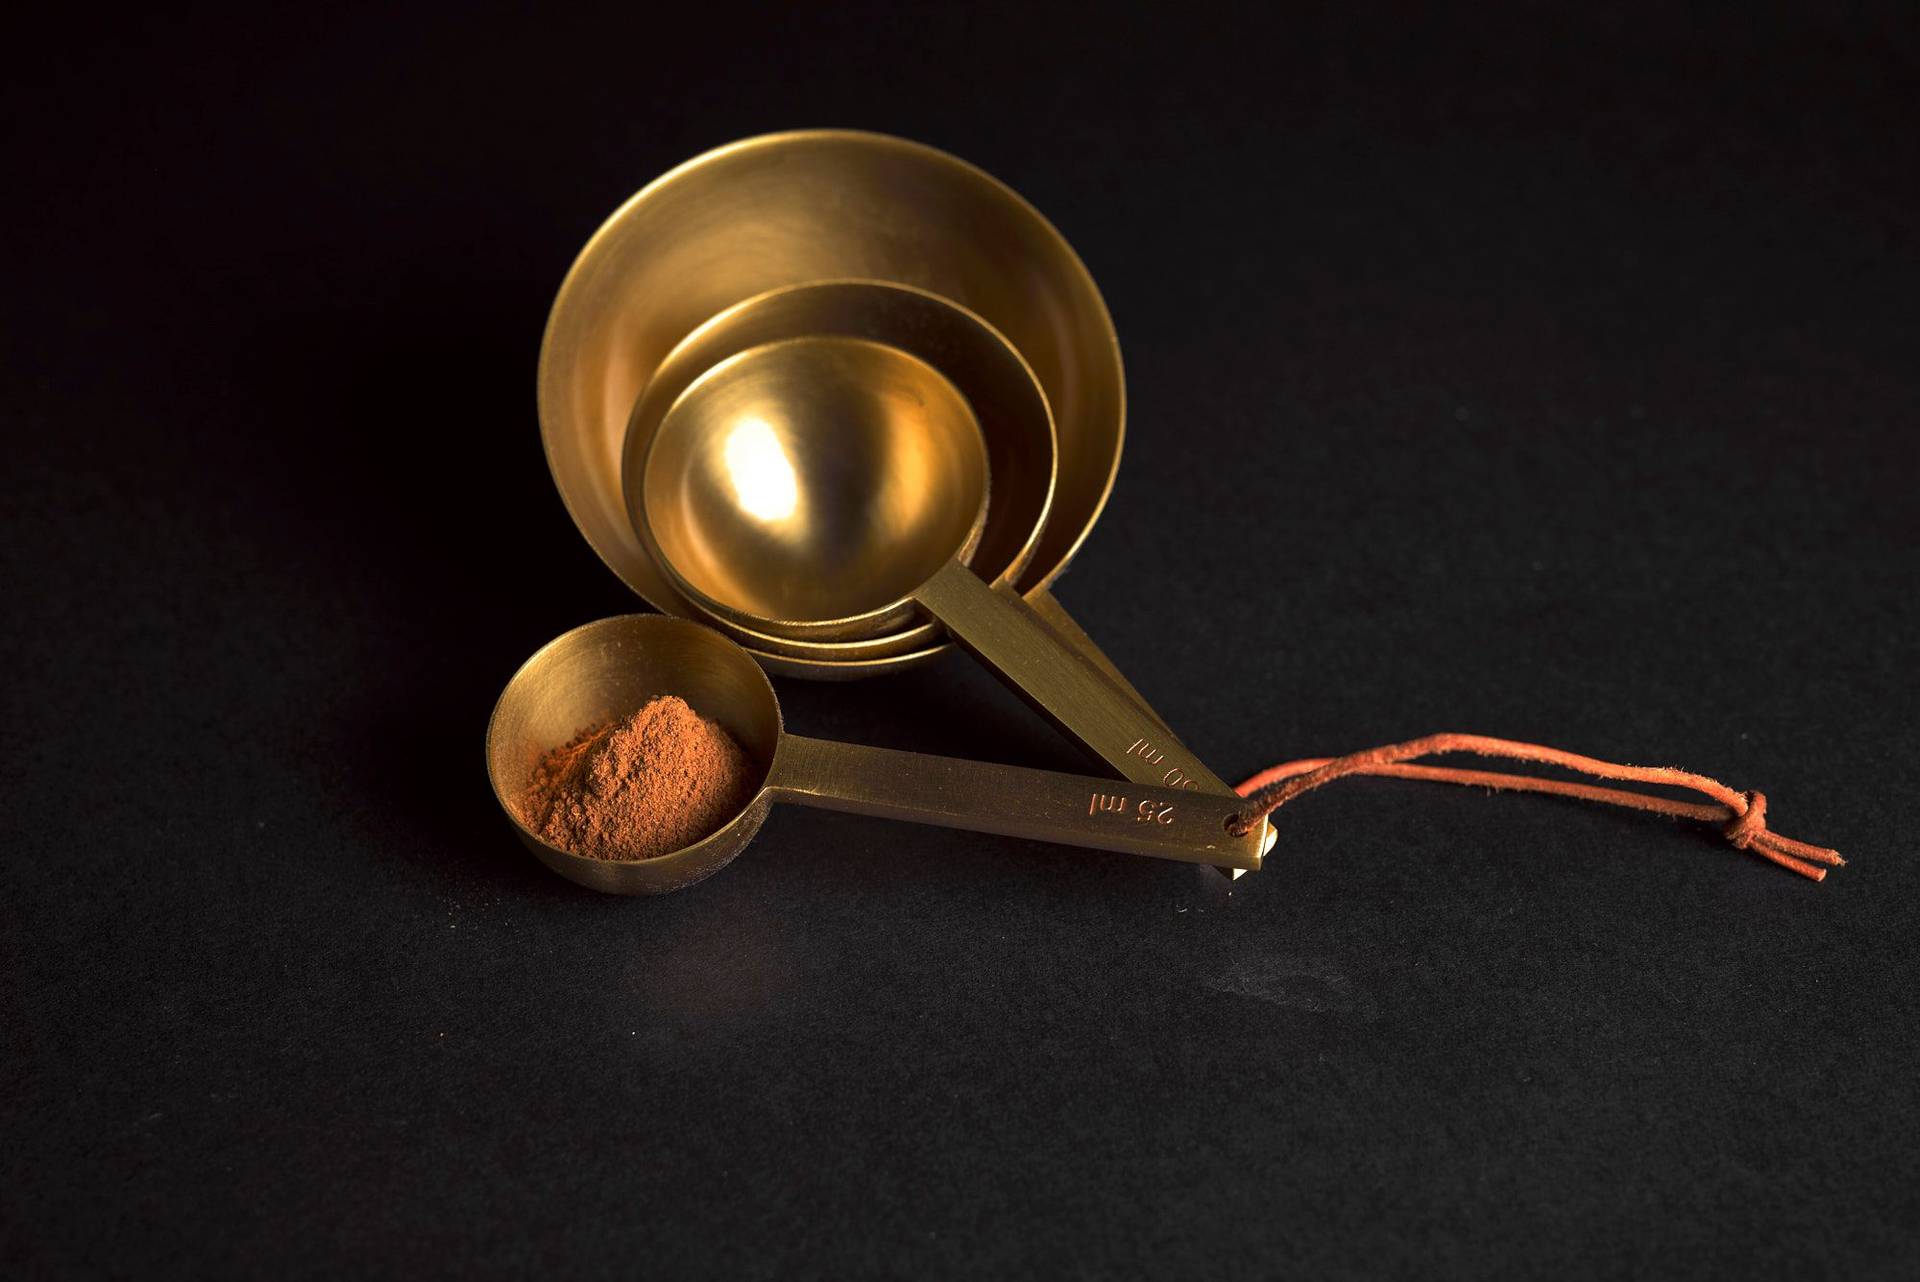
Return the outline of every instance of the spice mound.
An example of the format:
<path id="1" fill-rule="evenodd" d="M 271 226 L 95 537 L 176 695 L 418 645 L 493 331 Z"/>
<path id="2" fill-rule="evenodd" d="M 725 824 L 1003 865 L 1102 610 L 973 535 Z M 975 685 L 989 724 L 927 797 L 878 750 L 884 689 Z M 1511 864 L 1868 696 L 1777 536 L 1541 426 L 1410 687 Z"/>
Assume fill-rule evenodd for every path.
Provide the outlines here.
<path id="1" fill-rule="evenodd" d="M 751 798 L 757 773 L 746 753 L 724 728 L 700 715 L 679 696 L 658 696 L 625 721 L 604 723 L 581 732 L 568 743 L 543 755 L 521 800 L 523 822 L 548 842 L 577 855 L 606 860 L 644 859 L 666 854 L 706 837 L 738 813 Z"/>

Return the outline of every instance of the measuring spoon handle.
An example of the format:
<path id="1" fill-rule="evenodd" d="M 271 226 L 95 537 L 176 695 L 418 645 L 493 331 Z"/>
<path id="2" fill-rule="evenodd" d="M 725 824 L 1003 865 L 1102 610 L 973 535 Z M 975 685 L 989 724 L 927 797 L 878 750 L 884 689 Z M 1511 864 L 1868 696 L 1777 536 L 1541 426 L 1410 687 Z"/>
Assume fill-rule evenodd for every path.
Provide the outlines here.
<path id="1" fill-rule="evenodd" d="M 1132 782 L 1231 794 L 1231 790 L 1174 737 L 1131 689 L 1115 685 L 1094 661 L 1076 652 L 1030 605 L 1012 594 L 996 592 L 964 565 L 951 561 L 915 592 L 915 599 L 945 625 L 950 635 L 1060 730 Z"/>
<path id="2" fill-rule="evenodd" d="M 1023 597 L 1039 619 L 1044 623 L 1069 647 L 1094 666 L 1147 716 L 1152 718 L 1171 739 L 1173 734 L 1162 718 L 1062 605 L 1049 588 L 1041 587 L 1025 593 Z"/>
<path id="3" fill-rule="evenodd" d="M 1072 617 L 1047 587 L 1030 590 L 1024 598 L 1039 619 L 1048 626 L 1065 645 L 1094 667 L 1145 716 L 1159 726 L 1166 741 L 1191 757 L 1191 752 L 1178 739 L 1157 712 Z M 1193 777 L 1200 790 L 1223 794 L 1234 791 L 1194 757 L 1198 767 Z M 1247 870 L 1227 870 L 1235 880 Z M 1270 824 L 1267 829 L 1270 849 L 1272 833 Z"/>
<path id="4" fill-rule="evenodd" d="M 1071 775 L 994 763 L 935 756 L 787 735 L 780 742 L 766 785 L 775 798 L 827 809 L 1244 870 L 1260 868 L 1264 824 L 1242 838 L 1227 831 L 1227 822 L 1245 803 L 1238 797 Z"/>

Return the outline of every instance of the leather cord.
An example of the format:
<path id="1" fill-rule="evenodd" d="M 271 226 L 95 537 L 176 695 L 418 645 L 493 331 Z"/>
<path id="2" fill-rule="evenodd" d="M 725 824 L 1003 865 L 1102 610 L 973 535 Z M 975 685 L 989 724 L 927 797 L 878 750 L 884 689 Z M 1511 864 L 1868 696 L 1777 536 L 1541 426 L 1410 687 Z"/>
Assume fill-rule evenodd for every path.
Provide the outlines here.
<path id="1" fill-rule="evenodd" d="M 1764 793 L 1738 791 L 1709 777 L 1671 767 L 1645 767 L 1612 763 L 1541 745 L 1470 734 L 1443 733 L 1335 757 L 1296 760 L 1265 769 L 1236 786 L 1250 804 L 1229 826 L 1242 836 L 1271 812 L 1306 793 L 1348 775 L 1378 775 L 1477 786 L 1494 790 L 1544 793 L 1717 824 L 1734 848 L 1751 852 L 1815 881 L 1823 880 L 1828 869 L 1845 863 L 1836 851 L 1783 837 L 1766 827 L 1767 802 Z M 1457 752 L 1556 766 L 1608 780 L 1688 788 L 1708 798 L 1708 803 L 1686 802 L 1639 792 L 1512 773 L 1411 764 L 1411 759 Z"/>

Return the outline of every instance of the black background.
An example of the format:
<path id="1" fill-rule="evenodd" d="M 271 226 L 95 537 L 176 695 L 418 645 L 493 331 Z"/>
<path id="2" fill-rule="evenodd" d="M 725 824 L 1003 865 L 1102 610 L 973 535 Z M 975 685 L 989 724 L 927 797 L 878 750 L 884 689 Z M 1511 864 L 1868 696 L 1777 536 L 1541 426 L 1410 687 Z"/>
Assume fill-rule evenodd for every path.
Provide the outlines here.
<path id="1" fill-rule="evenodd" d="M 1699 16 L 1562 7 L 985 8 L 352 10 L 323 6 L 267 27 L 239 14 L 70 12 L 9 44 L 4 392 L 4 754 L 0 1245 L 18 1272 L 810 1274 L 1394 1274 L 1754 1272 L 1910 1275 L 1920 1255 L 1915 1063 L 1916 417 L 1920 411 L 1915 22 L 1898 7 Z M 1819 887 L 1660 819 L 1397 781 L 1346 782 L 1284 810 L 1269 868 L 1225 897 L 1195 869 L 789 809 L 746 856 L 693 892 L 649 902 L 595 897 L 535 865 L 496 812 L 480 762 L 485 715 L 518 661 L 555 633 L 635 604 L 575 533 L 545 473 L 533 406 L 533 370 L 546 308 L 578 245 L 626 195 L 669 165 L 736 136 L 809 124 L 878 128 L 946 147 L 1011 182 L 1057 222 L 1105 290 L 1129 361 L 1130 435 L 1116 494 L 1060 595 L 1189 742 L 1223 774 L 1452 728 L 1536 739 L 1615 759 L 1677 763 L 1768 792 L 1779 831 L 1839 847 L 1854 861 Z M 788 723 L 806 733 L 1079 770 L 1078 755 L 963 659 L 852 688 L 781 682 Z"/>

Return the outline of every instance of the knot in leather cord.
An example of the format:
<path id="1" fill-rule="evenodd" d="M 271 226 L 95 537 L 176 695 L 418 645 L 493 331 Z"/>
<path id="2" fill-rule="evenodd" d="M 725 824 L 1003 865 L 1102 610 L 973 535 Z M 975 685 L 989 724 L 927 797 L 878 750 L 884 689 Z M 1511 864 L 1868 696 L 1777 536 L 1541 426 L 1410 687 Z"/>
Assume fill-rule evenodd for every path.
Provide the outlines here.
<path id="1" fill-rule="evenodd" d="M 1751 791 L 1746 794 L 1746 809 L 1728 822 L 1723 829 L 1726 838 L 1737 850 L 1748 850 L 1756 839 L 1767 833 L 1765 818 L 1767 804 L 1765 794 L 1758 791 Z"/>

